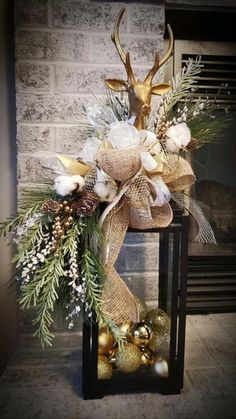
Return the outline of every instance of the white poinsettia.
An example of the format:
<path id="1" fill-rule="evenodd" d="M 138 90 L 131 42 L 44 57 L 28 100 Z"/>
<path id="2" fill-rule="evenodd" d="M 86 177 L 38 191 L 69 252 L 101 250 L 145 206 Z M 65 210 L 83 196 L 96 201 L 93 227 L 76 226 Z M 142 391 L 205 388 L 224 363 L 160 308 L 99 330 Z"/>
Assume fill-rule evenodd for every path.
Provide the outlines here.
<path id="1" fill-rule="evenodd" d="M 71 193 L 76 190 L 78 191 L 82 191 L 84 184 L 85 183 L 83 178 L 79 175 L 60 175 L 55 178 L 54 183 L 54 189 L 57 194 L 61 196 L 65 196 Z"/>
<path id="2" fill-rule="evenodd" d="M 186 124 L 187 123 L 178 123 L 180 124 L 173 125 L 167 129 L 166 134 L 166 146 L 169 151 L 174 152 L 179 152 L 180 148 L 185 148 L 189 143 L 191 139 L 191 132 L 189 128 Z"/>
<path id="3" fill-rule="evenodd" d="M 158 141 L 156 136 L 153 132 L 146 130 L 142 130 L 138 131 L 129 121 L 120 121 L 122 122 L 113 123 L 110 130 L 108 134 L 108 141 L 116 148 L 120 149 L 134 147 L 138 146 L 151 147 L 152 154 L 156 154 L 161 151 L 161 147 Z"/>
<path id="4" fill-rule="evenodd" d="M 138 146 L 140 143 L 139 136 L 139 132 L 134 126 L 129 124 L 128 122 L 123 121 L 115 123 L 111 124 L 111 129 L 108 134 L 108 140 L 115 148 L 120 149 L 121 149 Z"/>

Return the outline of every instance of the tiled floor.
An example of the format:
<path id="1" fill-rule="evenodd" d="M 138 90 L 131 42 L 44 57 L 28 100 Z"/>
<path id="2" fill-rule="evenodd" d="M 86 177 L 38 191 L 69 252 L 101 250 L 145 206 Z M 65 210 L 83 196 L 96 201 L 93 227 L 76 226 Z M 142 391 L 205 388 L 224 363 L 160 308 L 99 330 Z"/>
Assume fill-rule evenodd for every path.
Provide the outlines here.
<path id="1" fill-rule="evenodd" d="M 187 334 L 185 366 L 185 384 L 181 395 L 164 396 L 157 394 L 136 394 L 108 396 L 101 400 L 85 401 L 81 398 L 80 392 L 81 378 L 81 358 L 79 348 L 81 339 L 78 333 L 66 334 L 55 341 L 54 349 L 42 353 L 37 341 L 25 336 L 19 345 L 10 363 L 0 379 L 0 419 L 7 419 L 132 419 L 225 419 L 236 418 L 236 313 L 234 314 L 222 314 L 202 316 L 189 316 L 187 320 Z"/>

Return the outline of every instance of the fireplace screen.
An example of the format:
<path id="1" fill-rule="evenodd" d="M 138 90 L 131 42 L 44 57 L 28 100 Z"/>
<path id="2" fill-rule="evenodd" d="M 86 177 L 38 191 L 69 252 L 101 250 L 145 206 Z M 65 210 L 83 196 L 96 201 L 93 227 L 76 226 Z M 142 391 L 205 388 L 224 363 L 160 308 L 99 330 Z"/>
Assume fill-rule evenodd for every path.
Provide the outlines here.
<path id="1" fill-rule="evenodd" d="M 192 150 L 190 156 L 191 164 L 198 180 L 191 191 L 191 195 L 197 201 L 210 223 L 215 234 L 217 245 L 208 245 L 196 244 L 193 240 L 197 233 L 194 221 L 190 224 L 189 256 L 223 256 L 236 255 L 236 173 L 235 169 L 236 159 L 236 55 L 236 49 L 234 44 L 208 42 L 176 41 L 173 65 L 173 73 L 178 73 L 189 58 L 200 56 L 203 66 L 198 82 L 198 89 L 193 95 L 193 99 L 208 97 L 219 104 L 218 117 L 224 112 L 223 108 L 229 108 L 229 114 L 231 119 L 216 141 L 199 149 Z"/>
<path id="2" fill-rule="evenodd" d="M 217 246 L 213 245 L 200 245 L 193 242 L 195 232 L 195 225 L 191 222 L 189 251 L 191 255 L 201 254 L 205 255 L 220 254 L 225 255 L 236 254 L 236 171 L 235 167 L 236 163 L 236 140 L 235 136 L 236 128 L 236 110 L 231 110 L 231 117 L 230 126 L 225 129 L 223 134 L 219 141 L 203 148 L 191 152 L 191 163 L 196 174 L 197 181 L 192 191 L 192 195 L 198 202 L 210 223 L 214 231 L 217 243 Z"/>

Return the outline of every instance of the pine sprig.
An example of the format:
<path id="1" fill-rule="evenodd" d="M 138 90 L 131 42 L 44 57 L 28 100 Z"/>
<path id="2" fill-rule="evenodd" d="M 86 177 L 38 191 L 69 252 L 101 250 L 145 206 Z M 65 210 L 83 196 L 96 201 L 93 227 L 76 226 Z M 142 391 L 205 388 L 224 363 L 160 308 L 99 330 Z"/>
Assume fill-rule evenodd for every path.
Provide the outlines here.
<path id="1" fill-rule="evenodd" d="M 196 60 L 190 59 L 187 63 L 185 67 L 172 79 L 172 89 L 165 96 L 163 101 L 164 111 L 165 115 L 167 119 L 171 119 L 172 115 L 171 114 L 174 107 L 177 103 L 184 99 L 188 96 L 191 89 L 194 89 L 197 82 L 196 78 L 201 71 L 201 69 L 203 66 L 200 59 Z"/>
<path id="2" fill-rule="evenodd" d="M 81 274 L 85 280 L 86 284 L 87 295 L 86 295 L 88 303 L 90 307 L 94 312 L 99 326 L 106 324 L 109 329 L 113 335 L 116 342 L 119 348 L 123 346 L 126 341 L 124 337 L 121 334 L 119 329 L 112 320 L 111 321 L 102 308 L 102 298 L 101 300 L 102 287 L 101 283 L 103 282 L 105 273 L 101 264 L 97 258 L 91 250 L 86 249 L 82 255 L 81 260 Z"/>
<path id="3" fill-rule="evenodd" d="M 38 327 L 34 335 L 37 335 L 40 339 L 42 346 L 48 345 L 52 346 L 53 335 L 50 331 L 50 327 L 53 322 L 53 315 L 60 291 L 60 287 L 64 287 L 64 283 L 67 279 L 66 269 L 65 269 L 67 260 L 72 248 L 74 240 L 78 240 L 82 227 L 79 222 L 74 224 L 67 233 L 64 239 L 60 244 L 55 253 L 51 253 L 45 260 L 35 274 L 34 279 L 22 288 L 22 297 L 20 300 L 21 307 L 29 309 L 32 304 L 35 308 L 37 314 L 32 324 L 37 324 Z"/>
<path id="4" fill-rule="evenodd" d="M 0 236 L 6 237 L 15 229 L 23 224 L 29 218 L 39 211 L 43 204 L 47 199 L 51 199 L 55 197 L 55 193 L 50 189 L 38 191 L 23 191 L 20 199 L 19 200 L 19 209 L 18 214 L 10 217 L 0 224 Z"/>

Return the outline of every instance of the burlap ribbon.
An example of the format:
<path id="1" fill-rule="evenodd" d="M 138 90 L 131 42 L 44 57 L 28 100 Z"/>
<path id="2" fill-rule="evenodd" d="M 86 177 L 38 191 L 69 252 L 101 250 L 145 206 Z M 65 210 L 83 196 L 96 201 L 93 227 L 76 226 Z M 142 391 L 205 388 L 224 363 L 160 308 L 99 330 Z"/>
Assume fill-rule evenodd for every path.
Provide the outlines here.
<path id="1" fill-rule="evenodd" d="M 101 221 L 105 242 L 102 256 L 107 276 L 103 287 L 102 300 L 103 309 L 112 320 L 117 324 L 123 323 L 128 320 L 135 322 L 139 320 L 138 308 L 136 299 L 117 272 L 114 267 L 117 258 L 124 240 L 128 227 L 136 228 L 141 230 L 156 227 L 166 227 L 171 223 L 173 215 L 172 210 L 167 201 L 162 207 L 152 205 L 155 192 L 152 186 L 152 175 L 144 171 L 141 164 L 140 155 L 140 150 L 136 149 L 128 150 L 101 150 L 96 157 L 97 163 L 103 171 L 109 175 L 112 179 L 120 183 L 120 192 L 114 201 L 108 206 L 103 214 Z M 171 192 L 178 192 L 190 187 L 195 180 L 195 176 L 189 163 L 182 158 L 176 155 L 169 155 L 167 161 L 164 165 L 162 177 Z"/>

